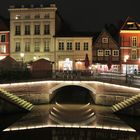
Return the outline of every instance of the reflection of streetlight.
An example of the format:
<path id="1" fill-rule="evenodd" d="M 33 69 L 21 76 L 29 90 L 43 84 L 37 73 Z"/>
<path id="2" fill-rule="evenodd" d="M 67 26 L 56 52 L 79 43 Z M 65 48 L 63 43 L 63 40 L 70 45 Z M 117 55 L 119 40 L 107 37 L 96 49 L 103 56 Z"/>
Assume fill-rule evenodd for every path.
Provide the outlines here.
<path id="1" fill-rule="evenodd" d="M 126 64 L 126 78 L 125 82 L 127 83 L 127 61 L 129 57 L 129 55 L 125 55 L 124 60 L 124 61 Z"/>
<path id="2" fill-rule="evenodd" d="M 25 54 L 24 53 L 20 53 L 20 55 L 22 62 L 22 69 L 23 67 L 23 59 Z"/>

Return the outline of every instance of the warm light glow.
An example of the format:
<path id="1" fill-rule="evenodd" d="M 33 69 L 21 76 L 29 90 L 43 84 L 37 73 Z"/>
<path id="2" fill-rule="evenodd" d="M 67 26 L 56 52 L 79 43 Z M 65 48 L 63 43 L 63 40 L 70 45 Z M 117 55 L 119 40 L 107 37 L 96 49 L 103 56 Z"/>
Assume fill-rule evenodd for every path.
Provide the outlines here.
<path id="1" fill-rule="evenodd" d="M 23 58 L 25 54 L 24 53 L 20 53 L 20 56 Z"/>
<path id="2" fill-rule="evenodd" d="M 128 60 L 129 56 L 130 55 L 125 55 L 124 58 L 124 62 L 126 62 Z"/>
<path id="3" fill-rule="evenodd" d="M 32 58 L 35 60 L 38 58 L 35 56 Z"/>
<path id="4" fill-rule="evenodd" d="M 140 33 L 140 30 L 121 30 L 120 33 Z"/>

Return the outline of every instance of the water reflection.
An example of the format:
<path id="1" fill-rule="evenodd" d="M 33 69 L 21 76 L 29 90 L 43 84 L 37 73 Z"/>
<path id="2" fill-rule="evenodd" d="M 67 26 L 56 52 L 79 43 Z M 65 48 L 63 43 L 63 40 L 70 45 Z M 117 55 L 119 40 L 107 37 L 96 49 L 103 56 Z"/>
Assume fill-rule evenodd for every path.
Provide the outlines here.
<path id="1" fill-rule="evenodd" d="M 60 124 L 64 124 L 77 125 L 75 124 L 82 125 L 86 125 L 92 122 L 95 118 L 95 114 L 93 110 L 90 106 L 90 103 L 84 104 L 86 105 L 81 105 L 80 107 L 76 108 L 72 105 L 67 106 L 60 104 L 56 102 L 54 107 L 53 107 L 50 109 L 49 118 L 56 123 Z"/>

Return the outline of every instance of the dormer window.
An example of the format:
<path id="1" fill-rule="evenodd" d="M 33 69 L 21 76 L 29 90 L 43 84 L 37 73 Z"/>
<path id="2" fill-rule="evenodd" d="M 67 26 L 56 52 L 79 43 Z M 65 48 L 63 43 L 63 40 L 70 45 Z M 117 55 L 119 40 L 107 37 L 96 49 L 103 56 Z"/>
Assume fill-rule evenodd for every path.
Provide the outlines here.
<path id="1" fill-rule="evenodd" d="M 102 43 L 108 43 L 108 38 L 107 37 L 103 37 L 102 39 Z"/>

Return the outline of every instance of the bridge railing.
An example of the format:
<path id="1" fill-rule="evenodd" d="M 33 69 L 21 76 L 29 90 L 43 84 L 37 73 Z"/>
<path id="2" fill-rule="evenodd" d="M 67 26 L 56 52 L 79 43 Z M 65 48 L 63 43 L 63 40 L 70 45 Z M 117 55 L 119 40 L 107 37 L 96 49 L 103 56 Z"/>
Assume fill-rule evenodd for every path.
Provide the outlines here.
<path id="1" fill-rule="evenodd" d="M 30 73 L 32 72 L 25 70 L 27 71 L 16 71 L 0 72 L 0 83 L 9 82 L 26 81 L 44 80 L 65 80 L 82 81 L 98 81 L 111 83 L 125 85 L 132 86 L 136 86 L 140 87 L 140 76 L 130 75 L 126 76 L 125 74 L 119 73 L 115 73 L 105 72 L 107 73 L 102 72 L 98 73 L 99 72 L 93 72 L 89 70 L 83 70 L 63 71 L 58 70 L 52 71 L 37 71 L 33 73 Z M 126 81 L 126 77 L 127 79 L 127 84 Z"/>

